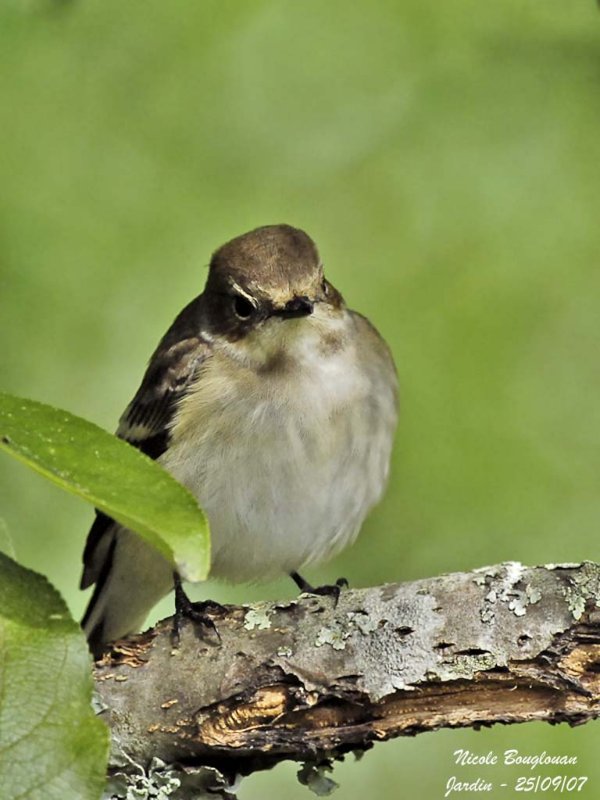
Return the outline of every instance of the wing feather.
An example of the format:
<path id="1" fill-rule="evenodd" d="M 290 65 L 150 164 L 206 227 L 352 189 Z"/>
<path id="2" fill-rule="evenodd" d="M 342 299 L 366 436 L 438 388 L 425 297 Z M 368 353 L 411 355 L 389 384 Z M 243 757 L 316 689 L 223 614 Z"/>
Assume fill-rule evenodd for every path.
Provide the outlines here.
<path id="1" fill-rule="evenodd" d="M 203 299 L 201 294 L 180 313 L 159 344 L 150 361 L 140 387 L 120 419 L 116 435 L 132 444 L 153 459 L 157 459 L 168 447 L 171 424 L 178 404 L 197 375 L 200 366 L 210 354 L 210 344 L 202 334 L 203 322 Z M 80 588 L 86 588 L 96 582 L 100 585 L 106 559 L 111 551 L 115 532 L 114 520 L 100 511 L 96 511 L 96 517 L 89 532 L 83 556 L 84 568 Z M 98 585 L 90 603 L 87 614 L 102 586 Z"/>
<path id="2" fill-rule="evenodd" d="M 190 384 L 195 378 L 199 366 L 205 359 L 209 350 L 207 342 L 199 335 L 182 340 L 162 351 L 157 350 L 150 364 L 138 391 L 120 419 L 117 435 L 145 452 L 150 441 L 167 434 L 178 402 L 185 394 Z M 146 453 L 155 459 L 162 453 Z M 163 453 L 168 443 L 168 435 L 164 443 Z"/>

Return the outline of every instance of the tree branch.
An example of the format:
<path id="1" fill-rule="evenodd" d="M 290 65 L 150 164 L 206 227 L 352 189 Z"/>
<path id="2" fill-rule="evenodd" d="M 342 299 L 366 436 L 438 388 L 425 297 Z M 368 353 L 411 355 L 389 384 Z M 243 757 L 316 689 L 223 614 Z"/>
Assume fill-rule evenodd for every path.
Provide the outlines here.
<path id="1" fill-rule="evenodd" d="M 183 629 L 179 649 L 173 646 L 169 619 L 145 633 L 121 643 L 95 667 L 95 680 L 104 718 L 112 729 L 111 773 L 129 773 L 157 758 L 169 765 L 175 763 L 216 768 L 223 775 L 246 774 L 286 759 L 314 762 L 335 758 L 350 750 L 365 750 L 375 741 L 447 727 L 473 726 L 540 720 L 580 724 L 600 715 L 600 566 L 590 563 L 529 568 L 510 563 L 474 571 L 361 590 L 343 590 L 336 607 L 332 598 L 303 595 L 295 601 L 228 608 L 226 614 L 214 619 L 220 637 L 189 622 Z"/>

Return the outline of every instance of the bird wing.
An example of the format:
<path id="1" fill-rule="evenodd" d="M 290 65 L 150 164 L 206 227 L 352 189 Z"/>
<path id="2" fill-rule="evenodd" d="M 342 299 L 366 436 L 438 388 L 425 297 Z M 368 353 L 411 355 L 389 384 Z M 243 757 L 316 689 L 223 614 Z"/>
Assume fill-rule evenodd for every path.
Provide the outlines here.
<path id="1" fill-rule="evenodd" d="M 200 367 L 210 353 L 210 345 L 202 334 L 202 295 L 190 303 L 178 316 L 152 356 L 139 389 L 121 417 L 116 435 L 139 449 L 151 458 L 156 460 L 167 449 L 170 435 L 170 426 L 179 402 L 197 375 Z M 98 510 L 88 535 L 83 556 L 84 569 L 81 580 L 82 590 L 96 582 L 98 592 L 109 570 L 116 528 L 111 517 Z"/>
<path id="2" fill-rule="evenodd" d="M 170 434 L 169 427 L 178 403 L 184 395 L 197 374 L 198 368 L 208 354 L 210 345 L 198 334 L 180 340 L 162 350 L 159 348 L 151 360 L 141 386 L 121 417 L 117 431 L 117 436 L 129 442 L 150 457 L 156 460 L 167 448 Z"/>

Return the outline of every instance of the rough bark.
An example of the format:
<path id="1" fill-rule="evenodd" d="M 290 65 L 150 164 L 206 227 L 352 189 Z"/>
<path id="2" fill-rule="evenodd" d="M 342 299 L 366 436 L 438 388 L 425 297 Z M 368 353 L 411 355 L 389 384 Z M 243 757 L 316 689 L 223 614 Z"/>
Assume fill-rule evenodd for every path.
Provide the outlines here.
<path id="1" fill-rule="evenodd" d="M 190 621 L 183 627 L 179 647 L 173 647 L 171 620 L 116 646 L 96 667 L 95 676 L 101 714 L 112 730 L 111 773 L 122 781 L 135 772 L 149 780 L 148 765 L 168 776 L 173 764 L 179 764 L 202 785 L 268 767 L 286 758 L 315 764 L 370 747 L 374 741 L 446 727 L 474 726 L 542 720 L 580 724 L 600 715 L 600 566 L 589 563 L 526 568 L 514 562 L 473 571 L 361 590 L 343 590 L 336 606 L 334 598 L 304 595 L 293 601 L 230 608 L 214 620 L 219 635 Z"/>

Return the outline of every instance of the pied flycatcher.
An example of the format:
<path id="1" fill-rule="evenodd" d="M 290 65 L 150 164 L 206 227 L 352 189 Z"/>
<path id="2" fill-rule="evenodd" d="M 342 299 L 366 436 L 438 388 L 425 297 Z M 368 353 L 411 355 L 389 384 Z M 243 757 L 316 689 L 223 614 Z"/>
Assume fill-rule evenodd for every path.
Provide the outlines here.
<path id="1" fill-rule="evenodd" d="M 297 570 L 336 555 L 355 539 L 367 513 L 382 495 L 386 482 L 397 415 L 397 381 L 393 361 L 386 343 L 366 318 L 347 308 L 339 292 L 325 279 L 317 248 L 307 234 L 285 224 L 258 228 L 225 244 L 213 254 L 205 291 L 182 310 L 155 350 L 140 387 L 122 417 L 116 434 L 158 461 L 196 496 L 209 519 L 212 541 L 211 576 L 234 582 L 258 581 L 289 573 L 301 588 L 309 588 Z M 82 622 L 93 652 L 100 655 L 105 644 L 139 629 L 152 606 L 173 588 L 173 568 L 151 545 L 98 511 L 85 548 L 81 587 L 96 586 Z"/>

